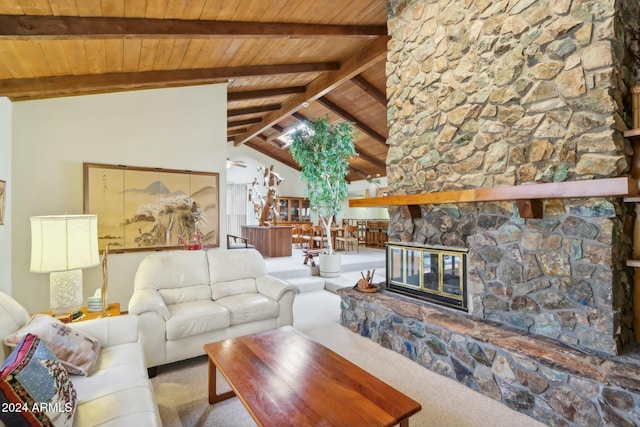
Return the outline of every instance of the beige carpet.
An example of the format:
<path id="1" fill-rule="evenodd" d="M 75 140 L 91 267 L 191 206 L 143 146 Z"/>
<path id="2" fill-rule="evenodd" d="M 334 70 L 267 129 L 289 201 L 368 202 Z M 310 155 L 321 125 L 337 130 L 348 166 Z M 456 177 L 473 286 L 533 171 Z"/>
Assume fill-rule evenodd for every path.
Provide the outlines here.
<path id="1" fill-rule="evenodd" d="M 423 409 L 410 419 L 410 427 L 423 426 L 455 427 L 470 426 L 514 427 L 521 426 L 544 426 L 532 418 L 509 409 L 500 403 L 473 391 L 453 380 L 431 372 L 403 356 L 381 347 L 369 340 L 351 332 L 339 324 L 339 296 L 323 291 L 297 295 L 294 307 L 294 327 L 421 403 Z M 205 356 L 161 367 L 153 382 L 161 416 L 165 427 L 234 426 L 255 426 L 254 421 L 236 397 L 212 406 L 207 402 L 207 366 Z M 218 391 L 229 390 L 228 384 L 218 374 Z"/>

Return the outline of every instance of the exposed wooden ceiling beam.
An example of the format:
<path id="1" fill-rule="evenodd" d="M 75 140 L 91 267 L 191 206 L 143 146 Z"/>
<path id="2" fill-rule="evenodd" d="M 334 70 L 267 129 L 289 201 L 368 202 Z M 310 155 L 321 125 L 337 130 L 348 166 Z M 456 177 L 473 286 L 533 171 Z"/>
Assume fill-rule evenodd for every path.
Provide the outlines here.
<path id="1" fill-rule="evenodd" d="M 356 179 L 358 180 L 367 179 L 368 174 L 359 169 L 354 167 L 355 166 L 350 165 L 349 167 L 350 171 L 350 175 L 352 173 L 358 176 L 361 179 Z M 349 181 L 357 181 L 352 179 L 352 180 Z"/>
<path id="2" fill-rule="evenodd" d="M 258 123 L 259 123 L 263 120 L 260 118 L 251 118 L 249 119 L 241 120 L 230 122 L 227 123 L 227 128 L 236 128 Z M 246 134 L 246 129 L 245 132 Z"/>
<path id="3" fill-rule="evenodd" d="M 359 51 L 343 63 L 338 70 L 330 72 L 324 73 L 307 85 L 305 93 L 291 96 L 283 105 L 281 110 L 266 115 L 260 125 L 251 126 L 247 135 L 235 139 L 235 146 L 240 145 L 260 133 L 267 127 L 269 127 L 278 122 L 284 117 L 289 116 L 303 107 L 302 103 L 312 101 L 317 99 L 359 74 L 371 65 L 386 56 L 388 37 L 381 37 L 366 48 Z"/>
<path id="4" fill-rule="evenodd" d="M 386 169 L 386 162 L 382 161 L 375 157 L 369 155 L 360 151 L 358 153 L 358 157 L 376 166 L 381 168 Z"/>
<path id="5" fill-rule="evenodd" d="M 319 37 L 356 38 L 374 38 L 387 35 L 387 26 L 330 25 L 318 24 L 220 21 L 136 18 L 51 16 L 0 15 L 0 39 L 23 39 L 30 38 L 61 40 L 76 39 L 110 39 L 173 38 L 177 36 L 191 39 L 202 38 L 315 38 Z"/>
<path id="6" fill-rule="evenodd" d="M 283 95 L 287 95 L 297 93 L 302 93 L 306 90 L 304 86 L 292 86 L 294 87 L 289 87 L 257 90 L 243 91 L 228 92 L 227 97 L 227 101 L 237 101 L 250 99 L 254 99 L 265 98 Z"/>
<path id="7" fill-rule="evenodd" d="M 320 97 L 317 101 L 347 121 L 353 123 L 356 127 L 375 140 L 383 145 L 387 146 L 385 137 L 376 132 L 367 125 L 359 120 L 354 116 L 342 108 L 325 97 Z"/>
<path id="8" fill-rule="evenodd" d="M 246 128 L 238 128 L 236 129 L 227 131 L 227 136 L 228 138 L 232 136 L 238 135 L 246 132 Z"/>
<path id="9" fill-rule="evenodd" d="M 90 93 L 104 91 L 127 90 L 158 87 L 165 87 L 169 85 L 192 85 L 222 82 L 232 78 L 296 73 L 321 72 L 339 69 L 339 64 L 332 62 L 315 63 L 266 65 L 180 70 L 172 70 L 79 75 L 75 76 L 62 76 L 38 78 L 10 79 L 0 80 L 0 96 L 5 96 L 14 99 L 40 98 L 73 94 Z"/>
<path id="10" fill-rule="evenodd" d="M 308 117 L 307 117 L 302 114 L 298 112 L 295 112 L 291 115 L 299 121 L 302 122 L 304 122 L 308 120 Z"/>
<path id="11" fill-rule="evenodd" d="M 353 77 L 352 82 L 354 83 L 373 98 L 381 104 L 386 107 L 387 103 L 386 95 L 370 83 L 360 75 Z"/>
<path id="12" fill-rule="evenodd" d="M 227 110 L 227 117 L 232 117 L 253 114 L 279 110 L 283 106 L 280 104 L 270 104 L 258 106 Z"/>
<path id="13" fill-rule="evenodd" d="M 247 142 L 246 145 L 251 148 L 269 157 L 273 158 L 272 154 L 259 143 L 255 142 L 255 139 Z M 299 165 L 294 161 L 287 158 L 280 158 L 276 160 L 294 169 L 300 171 Z"/>

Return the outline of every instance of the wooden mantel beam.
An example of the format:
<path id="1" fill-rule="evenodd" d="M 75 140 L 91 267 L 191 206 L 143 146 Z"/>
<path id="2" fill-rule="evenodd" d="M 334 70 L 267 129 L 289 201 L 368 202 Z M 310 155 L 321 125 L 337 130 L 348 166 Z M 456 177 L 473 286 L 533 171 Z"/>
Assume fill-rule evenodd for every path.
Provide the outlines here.
<path id="1" fill-rule="evenodd" d="M 528 201 L 546 199 L 581 198 L 594 197 L 618 197 L 637 196 L 639 192 L 637 179 L 629 177 L 618 177 L 593 180 L 571 181 L 549 183 L 529 184 L 488 188 L 468 189 L 453 191 L 388 196 L 372 198 L 354 199 L 349 200 L 349 207 L 402 206 L 410 206 L 436 204 L 485 202 L 500 201 Z M 519 207 L 525 211 L 533 212 L 532 216 L 525 215 L 522 217 L 537 217 L 536 213 L 539 209 L 531 208 L 530 203 L 519 203 Z"/>

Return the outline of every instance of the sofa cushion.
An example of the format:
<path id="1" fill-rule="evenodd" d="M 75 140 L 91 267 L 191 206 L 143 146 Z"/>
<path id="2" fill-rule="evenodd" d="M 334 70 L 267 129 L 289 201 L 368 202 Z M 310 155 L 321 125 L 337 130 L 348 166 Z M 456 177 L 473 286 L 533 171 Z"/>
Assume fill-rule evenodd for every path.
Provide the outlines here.
<path id="1" fill-rule="evenodd" d="M 67 373 L 59 360 L 46 346 L 44 342 L 34 335 L 26 334 L 2 365 L 0 376 L 0 404 L 3 408 L 0 412 L 0 419 L 8 426 L 16 427 L 29 426 L 41 426 L 72 427 L 76 408 L 76 391 Z"/>
<path id="2" fill-rule="evenodd" d="M 267 274 L 267 268 L 263 257 L 256 249 L 238 249 L 236 250 L 208 250 L 207 255 L 209 266 L 209 271 L 210 283 L 227 282 L 248 278 L 255 278 L 263 276 Z"/>
<path id="3" fill-rule="evenodd" d="M 23 328 L 5 337 L 5 343 L 10 346 L 14 346 L 28 333 L 34 334 L 46 343 L 48 347 L 60 360 L 70 374 L 81 375 L 89 375 L 92 370 L 101 347 L 100 341 L 83 332 L 74 329 L 50 316 L 42 314 L 35 314 Z"/>
<path id="4" fill-rule="evenodd" d="M 212 282 L 211 287 L 211 297 L 215 300 L 229 296 L 247 293 L 256 293 L 257 291 L 256 281 L 252 278 L 246 278 L 230 281 L 216 282 Z"/>
<path id="5" fill-rule="evenodd" d="M 171 305 L 167 307 L 170 313 L 170 317 L 166 322 L 166 335 L 167 340 L 174 340 L 207 332 L 228 327 L 230 324 L 230 315 L 227 309 L 213 301 L 196 301 Z"/>
<path id="6" fill-rule="evenodd" d="M 279 315 L 279 304 L 272 299 L 258 293 L 245 293 L 245 294 L 229 296 L 215 301 L 229 310 L 231 325 L 235 325 L 275 318 Z"/>
<path id="7" fill-rule="evenodd" d="M 192 251 L 176 251 L 158 252 L 150 255 L 141 261 L 135 275 L 134 284 L 134 289 L 144 289 L 149 288 L 154 289 L 177 288 L 209 284 L 209 273 L 205 251 L 197 250 Z"/>
<path id="8" fill-rule="evenodd" d="M 26 309 L 4 292 L 0 292 L 0 340 L 4 340 L 6 336 L 16 331 L 25 325 L 29 321 L 30 316 Z M 2 363 L 11 352 L 13 349 L 6 345 L 0 345 L 0 363 Z"/>
<path id="9" fill-rule="evenodd" d="M 188 286 L 186 287 L 172 288 L 158 289 L 166 305 L 176 304 L 200 300 L 211 300 L 211 289 L 209 285 L 205 284 L 205 285 Z"/>
<path id="10" fill-rule="evenodd" d="M 117 384 L 123 387 L 130 383 L 137 384 L 142 380 L 147 379 L 147 371 L 145 367 L 144 355 L 140 344 L 137 342 L 120 344 L 108 347 L 102 349 L 97 360 L 94 373 L 90 377 L 78 376 L 73 376 L 72 379 L 80 400 L 84 401 L 93 398 L 102 394 L 102 390 L 111 387 L 114 383 L 114 378 L 118 379 Z"/>
<path id="11" fill-rule="evenodd" d="M 82 395 L 79 399 L 76 414 L 75 426 L 126 427 L 132 426 L 161 427 L 161 423 L 157 405 L 151 384 L 148 379 L 141 379 L 125 383 L 119 382 L 115 378 L 109 385 L 97 390 L 89 399 Z"/>

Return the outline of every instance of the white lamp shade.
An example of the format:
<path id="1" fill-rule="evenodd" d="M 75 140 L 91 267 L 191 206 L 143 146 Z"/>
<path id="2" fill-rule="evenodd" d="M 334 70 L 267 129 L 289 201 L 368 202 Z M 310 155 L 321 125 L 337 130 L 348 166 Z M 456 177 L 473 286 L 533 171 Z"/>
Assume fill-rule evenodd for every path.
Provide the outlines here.
<path id="1" fill-rule="evenodd" d="M 32 246 L 30 271 L 35 272 L 54 272 L 86 268 L 96 266 L 100 263 L 99 256 L 97 228 L 97 215 L 62 215 L 60 216 L 37 216 L 31 217 Z"/>

